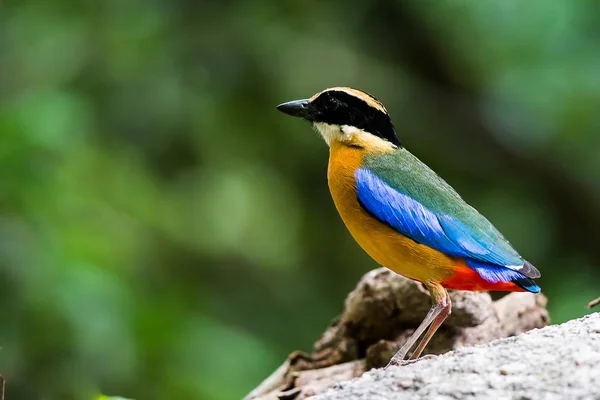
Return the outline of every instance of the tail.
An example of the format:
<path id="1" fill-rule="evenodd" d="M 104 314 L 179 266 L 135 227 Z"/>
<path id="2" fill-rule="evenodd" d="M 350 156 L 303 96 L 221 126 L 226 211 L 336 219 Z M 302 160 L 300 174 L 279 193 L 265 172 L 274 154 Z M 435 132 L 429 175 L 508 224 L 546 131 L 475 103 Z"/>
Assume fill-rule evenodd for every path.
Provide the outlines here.
<path id="1" fill-rule="evenodd" d="M 537 269 L 527 261 L 525 261 L 523 268 L 519 269 L 518 271 L 507 267 L 499 266 L 493 264 L 471 259 L 466 259 L 467 265 L 474 270 L 485 280 L 493 284 L 496 283 L 513 283 L 526 291 L 533 293 L 537 293 L 541 292 L 541 288 L 533 281 L 532 277 L 540 277 L 541 275 Z"/>
<path id="2" fill-rule="evenodd" d="M 526 277 L 521 277 L 523 278 L 518 278 L 511 281 L 515 283 L 515 284 L 529 292 L 534 293 L 539 293 L 541 292 L 541 288 L 530 278 Z"/>

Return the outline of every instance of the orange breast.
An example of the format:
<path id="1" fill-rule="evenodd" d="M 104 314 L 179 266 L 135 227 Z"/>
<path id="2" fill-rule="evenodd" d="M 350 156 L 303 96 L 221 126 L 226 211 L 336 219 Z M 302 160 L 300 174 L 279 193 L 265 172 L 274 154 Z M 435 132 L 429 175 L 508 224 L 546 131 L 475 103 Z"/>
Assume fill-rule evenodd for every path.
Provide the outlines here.
<path id="1" fill-rule="evenodd" d="M 454 276 L 456 271 L 462 260 L 444 254 L 427 246 L 419 244 L 399 233 L 387 225 L 382 223 L 364 210 L 358 202 L 354 174 L 361 165 L 365 150 L 357 147 L 351 147 L 335 142 L 331 144 L 328 171 L 328 177 L 329 187 L 336 207 L 344 223 L 358 244 L 378 263 L 406 277 L 423 282 L 440 283 Z"/>

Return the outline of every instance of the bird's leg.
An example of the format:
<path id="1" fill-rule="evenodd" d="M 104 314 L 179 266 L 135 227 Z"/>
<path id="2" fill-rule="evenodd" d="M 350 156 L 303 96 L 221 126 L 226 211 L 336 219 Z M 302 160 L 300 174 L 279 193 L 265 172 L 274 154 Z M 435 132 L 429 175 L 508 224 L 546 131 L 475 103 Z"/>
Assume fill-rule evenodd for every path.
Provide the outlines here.
<path id="1" fill-rule="evenodd" d="M 406 355 L 415 343 L 428 327 L 437 316 L 442 312 L 443 306 L 434 304 L 424 319 L 415 332 L 411 335 L 400 349 L 395 353 L 386 367 L 386 368 L 392 365 L 401 365 Z"/>
<path id="2" fill-rule="evenodd" d="M 414 333 L 394 355 L 386 367 L 393 365 L 401 365 L 406 355 L 410 349 L 424 332 L 431 325 L 424 338 L 422 339 L 414 353 L 412 358 L 418 357 L 433 335 L 438 328 L 450 313 L 450 299 L 446 290 L 440 284 L 434 285 L 426 285 L 430 292 L 433 304 L 427 315 Z"/>
<path id="3" fill-rule="evenodd" d="M 418 358 L 435 333 L 451 312 L 451 301 L 449 296 L 447 292 L 444 288 L 440 286 L 444 293 L 440 303 L 437 303 L 442 305 L 442 309 L 440 313 L 433 319 L 429 328 L 422 339 L 417 347 L 411 355 L 410 360 L 413 360 Z M 434 297 L 432 292 L 432 298 Z"/>

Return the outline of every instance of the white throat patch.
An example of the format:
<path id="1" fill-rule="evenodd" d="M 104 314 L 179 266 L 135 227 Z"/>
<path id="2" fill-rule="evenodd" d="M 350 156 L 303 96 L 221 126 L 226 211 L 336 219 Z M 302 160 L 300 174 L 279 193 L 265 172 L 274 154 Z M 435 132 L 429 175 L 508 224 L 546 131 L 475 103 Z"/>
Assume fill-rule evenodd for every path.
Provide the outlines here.
<path id="1" fill-rule="evenodd" d="M 329 147 L 333 140 L 340 140 L 344 133 L 339 125 L 334 125 L 321 122 L 315 122 L 313 125 L 314 127 L 323 138 Z"/>
<path id="2" fill-rule="evenodd" d="M 336 141 L 352 145 L 357 145 L 363 147 L 378 148 L 388 150 L 398 148 L 395 145 L 368 132 L 350 125 L 341 125 L 329 124 L 321 122 L 315 122 L 314 125 L 315 129 L 319 132 L 329 147 L 333 141 Z"/>

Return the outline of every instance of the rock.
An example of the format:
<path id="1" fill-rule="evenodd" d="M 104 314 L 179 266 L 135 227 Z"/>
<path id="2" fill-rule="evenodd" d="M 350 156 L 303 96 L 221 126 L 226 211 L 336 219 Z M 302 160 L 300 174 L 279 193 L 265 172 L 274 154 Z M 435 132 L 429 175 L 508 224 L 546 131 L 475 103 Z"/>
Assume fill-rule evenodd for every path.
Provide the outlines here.
<path id="1" fill-rule="evenodd" d="M 311 353 L 293 352 L 284 363 L 244 399 L 261 400 L 274 399 L 301 400 L 324 391 L 340 382 L 359 376 L 367 370 L 385 365 L 421 322 L 431 305 L 428 292 L 418 283 L 402 277 L 382 267 L 366 274 L 346 299 L 343 312 L 323 334 L 315 344 Z M 424 354 L 442 354 L 450 350 L 482 343 L 545 326 L 549 323 L 545 296 L 528 293 L 512 293 L 493 303 L 489 294 L 458 291 L 450 291 L 453 307 L 451 316 L 446 320 L 427 347 Z"/>
<path id="2" fill-rule="evenodd" d="M 600 399 L 600 312 L 559 325 L 550 326 L 514 336 L 471 347 L 465 347 L 432 359 L 425 359 L 406 366 L 372 370 L 352 381 L 342 383 L 320 395 L 310 398 L 314 400 L 345 400 L 458 399 L 544 399 L 551 400 Z"/>

